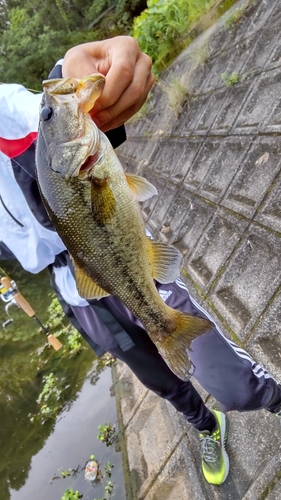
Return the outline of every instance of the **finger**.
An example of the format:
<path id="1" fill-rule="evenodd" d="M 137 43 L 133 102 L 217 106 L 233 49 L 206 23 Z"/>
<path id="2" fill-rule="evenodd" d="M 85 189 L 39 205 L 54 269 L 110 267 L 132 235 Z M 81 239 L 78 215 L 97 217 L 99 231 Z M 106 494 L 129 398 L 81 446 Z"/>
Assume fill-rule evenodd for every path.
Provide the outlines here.
<path id="1" fill-rule="evenodd" d="M 139 60 L 142 59 L 142 54 L 137 46 L 138 50 L 130 50 L 131 44 L 126 44 L 125 48 L 119 52 L 115 52 L 111 54 L 112 58 L 110 66 L 106 76 L 106 82 L 101 96 L 98 101 L 98 108 L 101 109 L 108 108 L 116 104 L 124 93 L 134 80 L 136 68 Z M 143 79 L 146 80 L 148 71 L 145 67 L 146 70 L 143 75 Z"/>
<path id="2" fill-rule="evenodd" d="M 145 101 L 150 90 L 154 82 L 154 77 L 150 72 L 144 82 L 144 77 L 143 64 L 140 62 L 136 65 L 134 78 L 130 85 L 126 89 L 118 100 L 111 106 L 105 108 L 98 111 L 98 107 L 94 106 L 92 116 L 98 126 L 102 128 L 107 125 L 120 121 L 120 117 L 122 117 L 122 124 L 133 115 L 132 109 L 136 113 L 141 107 Z M 126 116 L 126 120 L 124 120 L 124 116 Z"/>
<path id="3" fill-rule="evenodd" d="M 101 126 L 98 122 L 97 124 L 102 131 L 105 132 L 112 129 L 116 128 L 124 124 L 134 115 L 140 110 L 146 101 L 147 95 L 145 94 L 137 103 L 127 108 L 121 113 L 119 114 L 114 118 L 110 120 L 105 124 Z M 94 117 L 94 121 L 96 121 L 95 119 Z"/>
<path id="4" fill-rule="evenodd" d="M 145 98 L 143 102 L 141 105 L 137 105 L 139 106 L 134 105 L 129 108 L 128 108 L 122 113 L 115 118 L 108 122 L 104 125 L 99 127 L 102 132 L 106 132 L 113 129 L 125 124 L 132 116 L 136 114 L 145 102 Z"/>

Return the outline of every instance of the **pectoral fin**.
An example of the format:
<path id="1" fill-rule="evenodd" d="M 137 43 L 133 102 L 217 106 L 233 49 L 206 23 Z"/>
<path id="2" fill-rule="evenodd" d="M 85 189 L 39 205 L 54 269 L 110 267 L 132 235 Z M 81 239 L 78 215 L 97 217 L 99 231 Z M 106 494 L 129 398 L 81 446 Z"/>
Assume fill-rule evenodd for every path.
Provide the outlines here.
<path id="1" fill-rule="evenodd" d="M 107 179 L 98 180 L 94 178 L 91 182 L 91 201 L 92 213 L 93 217 L 98 224 L 103 226 L 109 223 L 112 219 L 115 213 L 116 207 L 116 202 L 113 194 L 108 184 Z"/>
<path id="2" fill-rule="evenodd" d="M 140 176 L 132 174 L 126 174 L 126 178 L 129 186 L 133 194 L 133 195 L 137 201 L 141 202 L 145 201 L 155 195 L 157 195 L 157 189 L 148 181 L 144 178 Z"/>
<path id="3" fill-rule="evenodd" d="M 152 267 L 152 277 L 158 281 L 163 284 L 173 282 L 179 277 L 182 265 L 182 255 L 177 249 L 173 247 L 160 242 L 156 242 L 148 238 L 147 238 L 150 260 Z"/>
<path id="4" fill-rule="evenodd" d="M 76 285 L 80 296 L 86 299 L 99 299 L 106 296 L 110 295 L 110 294 L 97 285 L 90 277 L 86 275 L 79 265 L 73 260 L 74 273 L 75 275 Z"/>

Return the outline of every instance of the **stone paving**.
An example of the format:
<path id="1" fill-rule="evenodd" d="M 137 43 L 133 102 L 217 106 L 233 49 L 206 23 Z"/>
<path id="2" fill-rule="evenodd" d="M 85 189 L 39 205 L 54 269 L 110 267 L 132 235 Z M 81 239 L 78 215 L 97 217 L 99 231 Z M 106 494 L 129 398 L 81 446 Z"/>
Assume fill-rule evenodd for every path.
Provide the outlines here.
<path id="1" fill-rule="evenodd" d="M 281 2 L 277 0 L 244 1 L 236 2 L 231 11 L 246 7 L 240 21 L 232 27 L 227 27 L 225 15 L 215 24 L 202 33 L 176 60 L 162 76 L 162 83 L 155 86 L 150 103 L 150 112 L 138 121 L 127 126 L 128 141 L 119 149 L 120 159 L 128 171 L 144 176 L 156 186 L 159 194 L 143 205 L 143 212 L 148 227 L 155 238 L 175 245 L 184 254 L 184 267 L 182 277 L 195 299 L 208 311 L 225 334 L 244 348 L 281 381 L 280 359 L 281 355 L 281 201 Z M 200 467 L 200 453 L 197 434 L 171 406 L 144 388 L 126 366 L 118 363 L 114 371 L 115 389 L 119 411 L 128 499 L 149 500 L 229 499 L 234 500 L 276 500 L 281 498 L 281 428 L 278 419 L 265 411 L 246 413 L 230 412 L 230 432 L 228 445 L 231 467 L 227 481 L 220 487 L 210 486 L 203 480 Z M 178 110 L 171 101 L 178 81 L 189 91 L 184 105 L 178 100 Z M 209 407 L 219 407 L 216 401 L 195 384 Z M 230 76 L 239 83 L 227 86 Z"/>

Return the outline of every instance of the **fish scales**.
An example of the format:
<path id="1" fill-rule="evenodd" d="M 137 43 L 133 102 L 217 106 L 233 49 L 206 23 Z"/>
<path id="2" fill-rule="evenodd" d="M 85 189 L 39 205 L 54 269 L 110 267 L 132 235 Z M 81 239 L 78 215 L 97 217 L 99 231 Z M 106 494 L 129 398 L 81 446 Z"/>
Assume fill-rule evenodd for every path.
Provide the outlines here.
<path id="1" fill-rule="evenodd" d="M 104 79 L 101 75 L 94 75 L 80 80 L 72 79 L 58 79 L 45 82 L 38 136 L 36 158 L 38 182 L 47 211 L 58 233 L 64 242 L 72 258 L 77 287 L 81 296 L 90 299 L 113 295 L 119 298 L 142 323 L 164 360 L 175 374 L 184 380 L 189 380 L 191 364 L 187 353 L 192 340 L 212 327 L 212 323 L 207 320 L 182 313 L 171 308 L 160 298 L 153 279 L 166 283 L 176 280 L 180 272 L 181 255 L 175 248 L 150 240 L 145 233 L 145 227 L 139 203 L 156 194 L 155 188 L 146 180 L 138 176 L 125 173 L 106 136 L 97 128 L 89 113 L 102 90 Z"/>

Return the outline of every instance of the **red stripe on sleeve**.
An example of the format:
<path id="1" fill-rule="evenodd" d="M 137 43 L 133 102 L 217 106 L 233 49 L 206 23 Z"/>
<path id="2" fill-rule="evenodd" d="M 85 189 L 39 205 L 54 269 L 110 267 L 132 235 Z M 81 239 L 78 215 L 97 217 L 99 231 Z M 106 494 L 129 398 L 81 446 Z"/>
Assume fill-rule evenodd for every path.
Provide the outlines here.
<path id="1" fill-rule="evenodd" d="M 16 139 L 5 139 L 1 137 L 0 138 L 0 151 L 10 158 L 13 158 L 21 154 L 27 150 L 37 137 L 37 132 L 31 132 L 26 136 L 22 138 Z"/>

